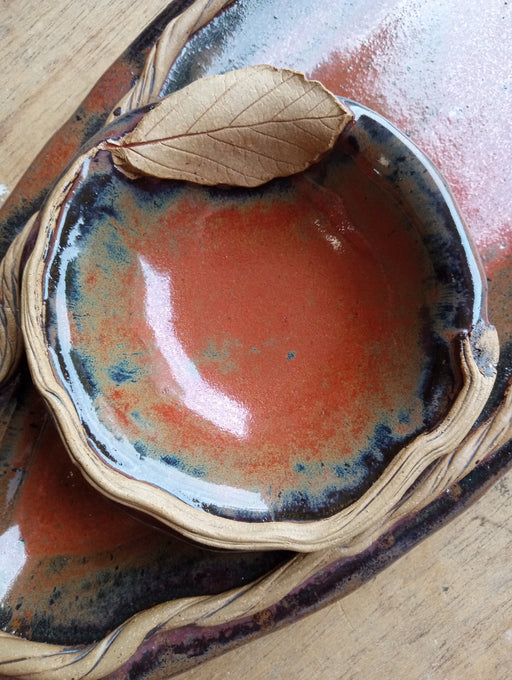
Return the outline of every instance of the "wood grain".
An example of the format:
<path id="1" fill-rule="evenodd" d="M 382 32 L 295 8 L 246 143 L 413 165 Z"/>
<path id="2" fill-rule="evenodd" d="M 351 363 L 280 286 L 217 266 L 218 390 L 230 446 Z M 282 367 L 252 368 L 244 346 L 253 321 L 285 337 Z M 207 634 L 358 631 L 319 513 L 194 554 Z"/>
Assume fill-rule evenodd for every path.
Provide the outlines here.
<path id="1" fill-rule="evenodd" d="M 86 2 L 42 0 L 0 0 L 0 94 L 0 204 L 5 200 L 37 153 L 51 136 L 69 117 L 105 70 L 167 5 L 166 0 L 90 0 Z"/>
<path id="2" fill-rule="evenodd" d="M 356 592 L 298 622 L 208 662 L 179 676 L 181 680 L 218 680 L 238 677 L 253 680 L 334 680 L 424 680 L 506 680 L 512 676 L 512 572 L 510 565 L 512 554 L 512 471 L 468 510 Z M 166 5 L 165 0 L 128 0 L 80 2 L 76 0 L 37 1 L 33 0 L 0 0 L 0 49 L 2 68 L 0 75 L 0 184 L 11 190 L 46 140 L 70 115 L 93 84 L 116 57 Z"/>

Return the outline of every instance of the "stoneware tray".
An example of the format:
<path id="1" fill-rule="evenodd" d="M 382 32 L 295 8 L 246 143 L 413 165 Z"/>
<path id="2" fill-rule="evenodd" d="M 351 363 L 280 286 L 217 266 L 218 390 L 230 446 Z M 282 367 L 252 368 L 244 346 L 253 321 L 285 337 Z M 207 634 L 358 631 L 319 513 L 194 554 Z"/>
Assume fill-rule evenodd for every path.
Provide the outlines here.
<path id="1" fill-rule="evenodd" d="M 356 552 L 337 548 L 302 557 L 280 552 L 240 554 L 214 553 L 183 542 L 157 527 L 150 529 L 92 491 L 71 464 L 22 363 L 4 376 L 4 495 L 3 538 L 9 559 L 5 567 L 7 587 L 3 602 L 4 628 L 14 635 L 2 637 L 4 673 L 29 676 L 36 670 L 60 668 L 61 677 L 77 677 L 93 669 L 89 677 L 125 677 L 130 668 L 133 677 L 148 677 L 164 667 L 168 673 L 182 669 L 187 657 L 204 654 L 220 643 L 229 644 L 292 617 L 341 593 L 356 573 L 363 579 L 450 515 L 507 464 L 508 406 L 503 394 L 507 373 L 507 204 L 499 201 L 502 191 L 487 204 L 488 194 L 457 192 L 456 171 L 467 166 L 462 162 L 450 166 L 451 156 L 443 157 L 446 137 L 442 112 L 451 90 L 431 94 L 436 116 L 412 132 L 447 174 L 469 223 L 491 279 L 489 302 L 490 316 L 501 337 L 501 355 L 496 388 L 484 415 L 455 457 L 464 460 L 457 471 L 462 480 L 449 486 L 450 492 L 418 514 L 411 504 L 407 521 L 393 527 L 384 539 Z M 164 82 L 169 89 L 212 70 L 226 70 L 221 58 L 227 53 L 231 68 L 252 63 L 257 44 L 269 44 L 264 33 L 257 39 L 257 30 L 269 30 L 268 16 L 273 16 L 275 35 L 289 35 L 313 10 L 308 3 L 298 4 L 292 17 L 270 3 L 238 3 L 193 38 Z M 345 82 L 341 75 L 358 67 L 354 54 L 349 66 L 339 66 L 347 28 L 347 8 L 339 2 L 339 21 L 325 25 L 322 11 L 315 8 L 315 20 L 326 43 L 310 45 L 310 65 L 303 63 L 308 50 L 281 56 L 275 41 L 275 52 L 257 56 L 257 60 L 301 68 L 326 82 L 332 89 L 356 98 L 383 112 L 407 132 L 414 119 L 414 107 L 406 108 L 415 93 L 412 85 L 398 97 L 389 83 L 366 82 L 362 74 Z M 40 196 L 29 196 L 33 204 L 28 207 L 22 184 L 4 210 L 6 246 L 39 205 Z M 446 115 L 454 128 L 449 149 L 463 153 L 467 146 L 460 142 L 469 125 L 476 125 L 471 113 L 449 110 Z M 24 267 L 24 254 L 13 249 L 8 272 Z M 497 180 L 501 156 L 497 148 L 487 176 Z M 83 117 L 85 138 L 91 134 L 92 112 Z M 486 208 L 494 212 L 495 231 L 488 226 Z M 56 137 L 46 158 L 59 157 Z M 48 181 L 48 165 L 42 180 L 38 180 L 36 163 L 32 184 Z M 464 476 L 465 468 L 486 458 L 471 474 Z M 16 293 L 16 275 L 4 287 Z M 379 105 L 378 93 L 386 93 L 388 106 Z M 110 108 L 114 108 L 120 93 L 114 87 Z M 361 16 L 354 11 L 352 39 Z M 436 158 L 435 136 L 435 122 L 440 144 Z M 196 595 L 211 595 L 206 606 Z M 52 521 L 57 514 L 61 519 L 58 532 Z M 116 66 L 122 74 L 127 57 Z M 494 96 L 507 98 L 505 88 Z M 52 648 L 34 643 L 56 643 Z M 17 355 L 15 341 L 8 346 Z M 90 644 L 107 635 L 101 644 Z M 145 611 L 125 623 L 132 614 Z M 383 20 L 382 30 L 391 26 Z"/>

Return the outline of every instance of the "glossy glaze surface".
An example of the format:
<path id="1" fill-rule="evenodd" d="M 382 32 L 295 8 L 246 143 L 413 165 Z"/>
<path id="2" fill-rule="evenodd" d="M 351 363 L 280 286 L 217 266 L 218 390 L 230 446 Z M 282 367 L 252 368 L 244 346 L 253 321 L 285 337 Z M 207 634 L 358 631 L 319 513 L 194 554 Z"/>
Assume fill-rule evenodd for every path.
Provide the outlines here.
<path id="1" fill-rule="evenodd" d="M 503 387 L 512 365 L 510 352 L 512 300 L 510 262 L 512 247 L 508 235 L 512 210 L 507 145 L 502 142 L 509 137 L 509 112 L 512 107 L 509 66 L 512 59 L 511 4 L 467 2 L 463 14 L 458 2 L 371 2 L 308 3 L 307 31 L 300 31 L 300 40 L 285 37 L 294 34 L 294 22 L 286 23 L 284 12 L 293 19 L 293 7 L 305 8 L 307 3 L 267 3 L 261 1 L 241 4 L 237 22 L 225 26 L 217 44 L 209 37 L 201 38 L 193 57 L 195 73 L 200 74 L 203 60 L 213 61 L 212 53 L 228 62 L 246 11 L 260 7 L 270 10 L 259 26 L 244 34 L 245 45 L 265 44 L 265 60 L 286 52 L 286 65 L 303 67 L 311 74 L 318 73 L 331 88 L 371 105 L 406 130 L 436 161 L 447 176 L 483 254 L 489 280 L 489 313 L 503 340 L 499 378 L 492 404 L 501 399 Z M 510 451 L 504 450 L 465 479 L 460 487 L 405 524 L 353 564 L 343 560 L 315 577 L 260 617 L 211 629 L 197 628 L 148 638 L 132 661 L 115 674 L 116 679 L 148 678 L 177 663 L 188 664 L 317 608 L 365 580 L 443 523 L 510 463 Z M 100 107 L 111 107 L 129 84 L 129 69 L 137 68 L 125 60 L 110 71 L 77 117 L 57 137 L 48 151 L 59 170 L 48 176 L 48 155 L 44 155 L 23 185 L 28 197 L 39 205 L 41 187 L 50 185 L 64 165 L 62 149 L 74 144 L 71 156 L 104 114 Z M 28 583 L 34 582 L 32 605 L 35 614 L 47 607 L 53 586 L 36 586 L 46 572 L 30 571 L 28 562 L 2 603 L 14 613 Z M 2 238 L 9 238 L 29 214 L 23 213 L 27 200 L 15 191 L 10 204 L 20 212 L 8 212 L 9 222 L 2 222 Z M 337 26 L 337 44 L 319 41 L 314 25 L 325 36 L 325 12 L 329 13 L 329 24 Z M 44 497 L 47 514 L 55 507 L 54 524 L 60 524 L 60 505 L 54 492 Z M 316 56 L 304 64 L 297 49 L 307 55 L 304 45 L 305 34 L 317 45 Z M 146 571 L 139 570 L 133 578 L 137 592 L 147 589 Z M 24 496 L 26 525 L 34 521 L 35 512 L 30 496 Z M 56 622 L 60 609 L 67 608 L 67 596 L 53 600 L 51 610 Z M 77 589 L 86 578 L 89 566 L 71 572 Z M 17 472 L 9 457 L 3 457 L 4 471 L 10 478 Z M 71 627 L 67 639 L 76 641 L 89 639 Z M 93 580 L 90 598 L 102 591 L 101 579 Z M 40 629 L 41 638 L 55 641 L 51 628 Z M 188 561 L 183 580 L 190 579 L 194 563 Z M 89 534 L 90 545 L 101 544 L 101 535 Z M 76 524 L 71 531 L 89 533 L 89 527 Z M 96 508 L 98 496 L 91 494 L 91 508 Z M 34 565 L 41 563 L 36 551 L 32 552 Z M 11 564 L 11 554 L 7 554 L 1 565 Z M 261 30 L 268 25 L 271 33 L 263 37 Z M 84 501 L 83 520 L 90 516 Z M 84 595 L 84 613 L 91 601 Z M 26 458 L 25 469 L 30 475 L 31 464 Z M 481 125 L 481 115 L 486 115 L 486 125 Z M 444 56 L 449 45 L 450 59 Z M 120 72 L 125 78 L 119 87 Z M 5 503 L 6 515 L 12 507 Z"/>
<path id="2" fill-rule="evenodd" d="M 0 569 L 0 628 L 32 640 L 74 645 L 90 643 L 101 638 L 134 614 L 156 604 L 181 597 L 221 592 L 266 573 L 286 558 L 286 553 L 231 553 L 208 550 L 182 540 L 163 528 L 126 514 L 125 509 L 106 499 L 88 484 L 70 460 L 52 420 L 23 369 L 15 385 L 1 395 L 2 448 L 0 454 L 0 501 L 3 511 L 0 521 L 0 545 L 4 560 Z"/>
<path id="3" fill-rule="evenodd" d="M 500 365 L 493 403 L 501 396 L 506 380 L 511 375 L 512 337 L 510 319 L 512 315 L 512 296 L 509 289 L 512 212 L 508 145 L 502 141 L 510 138 L 512 35 L 512 4 L 502 1 L 483 4 L 478 0 L 468 0 L 462 13 L 458 1 L 382 0 L 378 2 L 339 0 L 320 2 L 300 0 L 285 8 L 278 0 L 239 0 L 190 40 L 171 69 L 163 93 L 170 93 L 195 78 L 265 61 L 299 68 L 335 92 L 358 101 L 385 116 L 431 157 L 448 182 L 483 261 L 489 288 L 489 315 L 501 339 Z M 314 30 L 304 30 L 304 26 L 315 26 Z"/>
<path id="4" fill-rule="evenodd" d="M 403 444 L 443 416 L 456 391 L 449 342 L 479 319 L 483 284 L 461 227 L 454 226 L 447 195 L 430 178 L 428 168 L 385 122 L 363 112 L 352 132 L 324 162 L 305 174 L 274 182 L 258 190 L 213 189 L 166 181 L 130 180 L 114 170 L 107 150 L 86 162 L 65 203 L 47 251 L 45 276 L 46 334 L 55 373 L 69 391 L 96 455 L 125 475 L 156 485 L 189 504 L 234 519 L 313 519 L 336 512 L 362 494 Z"/>

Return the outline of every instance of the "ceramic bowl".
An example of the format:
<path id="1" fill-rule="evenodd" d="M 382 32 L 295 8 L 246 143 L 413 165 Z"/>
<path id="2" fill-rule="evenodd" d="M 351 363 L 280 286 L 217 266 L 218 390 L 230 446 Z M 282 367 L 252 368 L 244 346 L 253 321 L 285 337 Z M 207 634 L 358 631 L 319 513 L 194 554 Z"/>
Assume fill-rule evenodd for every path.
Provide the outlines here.
<path id="1" fill-rule="evenodd" d="M 495 336 L 485 317 L 485 290 L 480 267 L 448 189 L 431 162 L 381 116 L 354 102 L 348 102 L 356 121 L 325 160 L 300 175 L 273 181 L 258 189 L 213 188 L 155 179 L 128 179 L 113 167 L 109 152 L 92 145 L 59 182 L 42 213 L 40 234 L 24 277 L 24 334 L 33 376 L 53 412 L 70 453 L 91 483 L 111 498 L 148 513 L 187 536 L 217 547 L 319 549 L 376 528 L 435 458 L 451 451 L 467 433 L 488 397 L 495 374 Z M 102 138 L 119 136 L 132 129 L 142 112 L 120 119 Z"/>

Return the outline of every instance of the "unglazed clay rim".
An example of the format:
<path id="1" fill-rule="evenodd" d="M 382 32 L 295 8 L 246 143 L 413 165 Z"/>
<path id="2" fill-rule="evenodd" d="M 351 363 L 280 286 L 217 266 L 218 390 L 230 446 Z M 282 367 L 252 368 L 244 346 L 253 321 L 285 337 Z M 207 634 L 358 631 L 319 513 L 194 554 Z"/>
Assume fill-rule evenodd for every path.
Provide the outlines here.
<path id="1" fill-rule="evenodd" d="M 324 549 L 339 543 L 348 544 L 357 536 L 369 529 L 377 529 L 426 468 L 435 460 L 454 450 L 468 433 L 487 400 L 494 383 L 498 343 L 495 329 L 479 319 L 474 322 L 479 332 L 461 336 L 460 351 L 460 369 L 463 376 L 463 384 L 447 415 L 435 429 L 422 433 L 399 451 L 370 489 L 349 506 L 326 518 L 306 521 L 247 522 L 220 517 L 189 505 L 165 490 L 117 471 L 98 457 L 88 444 L 88 438 L 74 404 L 66 388 L 55 376 L 51 364 L 46 340 L 43 296 L 45 260 L 47 246 L 71 183 L 80 175 L 83 164 L 106 145 L 102 142 L 77 158 L 57 184 L 41 214 L 41 225 L 36 244 L 25 269 L 22 292 L 22 325 L 29 362 L 34 380 L 55 416 L 63 439 L 71 455 L 91 484 L 109 498 L 149 514 L 189 538 L 218 548 L 255 549 L 285 549 L 308 552 Z M 450 200 L 445 184 L 432 167 L 426 167 L 436 183 L 443 202 Z M 491 359 L 491 369 L 479 367 L 478 358 L 482 353 Z M 411 149 L 412 144 L 396 131 L 395 135 Z M 473 257 L 472 274 L 480 270 Z M 465 256 L 472 258 L 466 242 Z"/>

